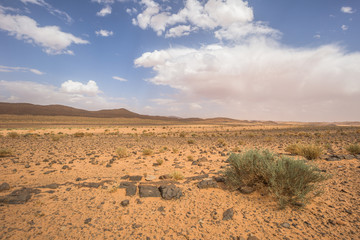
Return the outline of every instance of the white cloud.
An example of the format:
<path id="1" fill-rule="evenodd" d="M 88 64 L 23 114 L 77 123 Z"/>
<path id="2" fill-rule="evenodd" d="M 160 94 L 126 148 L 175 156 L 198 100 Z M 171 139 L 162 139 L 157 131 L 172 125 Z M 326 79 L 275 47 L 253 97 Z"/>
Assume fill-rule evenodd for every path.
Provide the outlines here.
<path id="1" fill-rule="evenodd" d="M 89 80 L 87 84 L 83 84 L 83 83 L 70 80 L 65 81 L 67 82 L 62 83 L 60 91 L 67 93 L 80 94 L 94 96 L 101 92 L 99 90 L 99 89 L 96 82 L 92 80 Z"/>
<path id="2" fill-rule="evenodd" d="M 44 0 L 20 0 L 25 4 L 29 4 L 27 3 L 33 4 L 46 8 L 51 14 L 60 18 L 61 18 L 68 23 L 69 23 L 73 22 L 72 18 L 65 12 L 57 9 L 53 7 Z"/>
<path id="3" fill-rule="evenodd" d="M 46 53 L 51 54 L 73 54 L 73 51 L 66 49 L 72 44 L 86 44 L 90 42 L 84 40 L 73 35 L 69 33 L 62 32 L 58 26 L 51 26 L 39 27 L 36 21 L 26 16 L 5 14 L 3 11 L 0 11 L 0 29 L 9 32 L 9 35 L 14 36 L 19 40 L 23 40 L 29 43 L 37 44 L 43 48 Z"/>
<path id="4" fill-rule="evenodd" d="M 316 39 L 320 39 L 321 37 L 321 35 L 319 34 L 315 34 L 313 37 Z"/>
<path id="5" fill-rule="evenodd" d="M 113 35 L 113 32 L 112 31 L 104 30 L 100 29 L 102 30 L 96 31 L 95 32 L 97 36 L 99 36 L 108 37 Z"/>
<path id="6" fill-rule="evenodd" d="M 344 6 L 342 7 L 341 8 L 341 12 L 351 14 L 355 12 L 355 10 L 351 9 L 353 8 L 348 6 Z"/>
<path id="7" fill-rule="evenodd" d="M 206 2 L 195 0 L 186 0 L 184 8 L 180 9 L 177 13 L 171 13 L 166 7 L 162 6 L 153 0 L 141 0 L 140 3 L 145 9 L 133 19 L 133 24 L 138 26 L 143 29 L 152 28 L 160 37 L 165 31 L 165 37 L 179 37 L 189 35 L 190 32 L 198 29 L 211 30 L 217 30 L 216 35 L 217 39 L 236 40 L 240 37 L 257 34 L 278 34 L 277 31 L 268 27 L 263 22 L 253 22 L 254 18 L 252 8 L 248 6 L 247 2 L 240 0 L 209 0 Z"/>
<path id="8" fill-rule="evenodd" d="M 98 94 L 101 92 L 94 83 L 78 85 L 78 89 L 71 88 L 71 91 L 66 91 L 64 91 L 63 87 L 59 88 L 55 86 L 51 85 L 25 81 L 8 81 L 0 80 L 0 101 L 13 102 L 24 102 L 36 104 L 60 104 L 91 110 L 107 109 L 125 107 L 123 103 L 119 102 L 117 98 L 116 101 L 112 101 L 111 98 L 106 98 Z M 68 80 L 66 85 L 65 90 L 71 85 L 74 87 L 74 84 L 70 84 Z M 85 88 L 90 85 L 90 90 Z M 93 94 L 88 94 L 92 92 Z"/>
<path id="9" fill-rule="evenodd" d="M 0 72 L 14 72 L 18 71 L 23 72 L 31 72 L 38 75 L 43 75 L 44 73 L 36 69 L 23 67 L 14 67 L 4 66 L 0 65 Z"/>
<path id="10" fill-rule="evenodd" d="M 119 81 L 124 82 L 128 81 L 127 80 L 123 78 L 117 76 L 113 76 L 112 78 Z"/>
<path id="11" fill-rule="evenodd" d="M 341 29 L 344 31 L 348 30 L 349 27 L 347 25 L 343 25 L 342 24 Z"/>
<path id="12" fill-rule="evenodd" d="M 178 101 L 184 104 L 198 103 L 203 107 L 202 114 L 228 116 L 246 119 L 296 120 L 314 121 L 323 120 L 360 120 L 360 112 L 356 110 L 360 101 L 360 84 L 359 80 L 360 72 L 358 65 L 360 61 L 360 53 L 349 53 L 334 44 L 311 49 L 286 47 L 274 40 L 258 38 L 253 38 L 245 43 L 237 44 L 230 47 L 222 45 L 205 46 L 199 49 L 185 48 L 173 48 L 145 53 L 135 61 L 135 66 L 151 67 L 155 73 L 154 77 L 147 80 L 153 84 L 169 86 L 178 90 L 179 94 L 173 97 Z M 207 113 L 205 109 L 210 109 Z"/>
<path id="13" fill-rule="evenodd" d="M 95 14 L 98 16 L 99 16 L 103 17 L 112 13 L 112 8 L 108 5 L 106 6 L 100 10 L 100 11 Z"/>

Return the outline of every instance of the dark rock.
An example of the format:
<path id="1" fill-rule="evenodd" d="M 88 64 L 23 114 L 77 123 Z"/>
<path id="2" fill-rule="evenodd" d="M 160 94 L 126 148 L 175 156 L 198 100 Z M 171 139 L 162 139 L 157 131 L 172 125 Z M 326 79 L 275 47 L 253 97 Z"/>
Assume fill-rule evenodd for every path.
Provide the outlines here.
<path id="1" fill-rule="evenodd" d="M 67 165 L 65 165 L 61 168 L 65 170 L 67 169 L 70 170 L 70 167 Z"/>
<path id="2" fill-rule="evenodd" d="M 136 176 L 129 176 L 129 180 L 132 181 L 141 181 L 142 180 L 142 176 L 138 175 Z"/>
<path id="3" fill-rule="evenodd" d="M 33 194 L 37 194 L 41 192 L 41 191 L 37 189 L 27 188 L 23 188 L 19 190 L 16 190 L 5 196 L 0 198 L 0 203 L 13 204 L 23 204 L 27 202 L 31 198 Z"/>
<path id="4" fill-rule="evenodd" d="M 162 198 L 166 200 L 174 199 L 178 199 L 182 196 L 183 196 L 182 190 L 178 187 L 174 185 L 163 185 L 159 187 L 159 189 L 161 193 Z"/>
<path id="5" fill-rule="evenodd" d="M 191 181 L 194 180 L 200 180 L 206 178 L 210 177 L 209 176 L 208 174 L 203 174 L 205 175 L 200 175 L 191 177 L 187 177 L 186 179 Z"/>
<path id="6" fill-rule="evenodd" d="M 135 184 L 130 182 L 122 182 L 121 184 L 120 182 L 119 188 L 125 188 L 126 190 L 126 196 L 134 196 L 136 194 L 137 188 Z"/>
<path id="7" fill-rule="evenodd" d="M 106 166 L 108 168 L 110 168 L 112 166 L 109 162 Z"/>
<path id="8" fill-rule="evenodd" d="M 139 188 L 139 193 L 140 197 L 161 197 L 160 192 L 158 188 L 158 187 L 150 185 L 140 185 Z"/>
<path id="9" fill-rule="evenodd" d="M 5 182 L 1 184 L 0 187 L 0 192 L 5 191 L 10 189 L 10 185 L 7 183 Z"/>
<path id="10" fill-rule="evenodd" d="M 324 159 L 327 161 L 339 161 L 343 159 L 342 156 L 336 155 L 330 155 Z"/>
<path id="11" fill-rule="evenodd" d="M 130 176 L 128 175 L 124 175 L 126 176 L 123 176 L 119 179 L 129 179 Z"/>
<path id="12" fill-rule="evenodd" d="M 249 194 L 255 191 L 255 189 L 249 186 L 243 186 L 239 188 L 239 191 L 244 194 Z"/>
<path id="13" fill-rule="evenodd" d="M 104 185 L 106 183 L 114 182 L 111 180 L 105 180 L 98 183 L 92 182 L 86 182 L 79 185 L 82 187 L 96 188 L 100 188 L 99 187 Z"/>
<path id="14" fill-rule="evenodd" d="M 258 240 L 260 239 L 255 236 L 250 236 L 246 239 L 249 240 Z"/>
<path id="15" fill-rule="evenodd" d="M 92 218 L 87 218 L 86 220 L 85 218 L 84 224 L 89 224 L 92 220 Z"/>
<path id="16" fill-rule="evenodd" d="M 49 174 L 57 171 L 55 170 L 50 170 L 43 173 L 45 174 Z"/>
<path id="17" fill-rule="evenodd" d="M 231 209 L 227 209 L 223 214 L 223 220 L 231 220 L 233 217 L 234 213 L 233 208 L 229 208 Z"/>
<path id="18" fill-rule="evenodd" d="M 214 180 L 217 182 L 225 182 L 225 178 L 223 177 L 214 177 Z"/>
<path id="19" fill-rule="evenodd" d="M 81 181 L 82 180 L 79 176 L 78 179 L 77 177 L 75 181 Z"/>
<path id="20" fill-rule="evenodd" d="M 122 207 L 123 205 L 124 207 L 129 205 L 129 200 L 123 200 L 121 203 Z"/>
<path id="21" fill-rule="evenodd" d="M 170 179 L 173 177 L 171 175 L 167 174 L 165 175 L 161 175 L 159 178 L 159 179 L 164 180 Z"/>
<path id="22" fill-rule="evenodd" d="M 163 206 L 159 207 L 157 210 L 160 212 L 164 212 L 165 211 L 165 207 Z"/>
<path id="23" fill-rule="evenodd" d="M 216 188 L 218 187 L 217 182 L 212 179 L 205 179 L 201 181 L 197 184 L 198 188 L 202 189 L 209 188 Z"/>

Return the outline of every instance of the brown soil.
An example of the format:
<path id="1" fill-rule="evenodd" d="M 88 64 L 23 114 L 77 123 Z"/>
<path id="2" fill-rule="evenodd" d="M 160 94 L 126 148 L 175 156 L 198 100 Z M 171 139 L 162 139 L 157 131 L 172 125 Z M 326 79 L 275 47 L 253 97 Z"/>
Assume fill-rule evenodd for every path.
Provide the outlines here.
<path id="1" fill-rule="evenodd" d="M 0 239 L 239 239 L 254 236 L 260 239 L 359 239 L 360 226 L 359 209 L 360 184 L 360 156 L 350 155 L 344 148 L 350 144 L 360 142 L 360 129 L 355 127 L 322 126 L 304 127 L 293 125 L 261 126 L 189 125 L 174 125 L 170 126 L 141 126 L 35 129 L 0 129 L 0 149 L 11 149 L 12 156 L 0 158 L 0 185 L 6 181 L 11 189 L 0 191 L 0 200 L 17 190 L 24 188 L 32 189 L 23 202 L 19 204 L 0 203 Z M 332 176 L 323 186 L 324 193 L 302 208 L 287 207 L 281 211 L 273 195 L 256 192 L 244 194 L 237 191 L 230 191 L 220 181 L 217 188 L 200 189 L 197 185 L 203 178 L 221 177 L 227 165 L 228 154 L 232 151 L 242 151 L 252 148 L 266 148 L 280 154 L 287 154 L 284 150 L 290 143 L 318 143 L 323 146 L 324 154 L 321 158 L 310 162 L 317 165 L 323 171 Z M 166 200 L 159 197 L 141 198 L 138 191 L 135 196 L 126 196 L 126 190 L 118 186 L 123 182 L 131 182 L 126 176 L 144 176 L 140 182 L 135 182 L 136 186 L 144 184 L 160 186 L 169 183 L 174 184 L 182 190 L 183 196 L 178 199 Z M 183 176 L 182 180 L 159 180 L 160 176 L 174 173 L 176 171 Z M 118 158 L 115 150 L 120 147 L 126 148 L 129 154 L 127 158 Z M 224 211 L 233 208 L 234 216 L 229 220 L 223 220 Z M 333 155 L 342 156 L 338 161 L 326 161 L 327 157 Z M 143 155 L 143 149 L 152 149 L 152 155 Z M 156 180 L 146 181 L 145 176 L 155 175 Z M 124 206 L 120 203 L 124 200 L 129 200 L 129 205 Z M 197 166 L 192 164 L 202 157 Z M 16 131 L 19 136 L 9 134 Z M 155 165 L 162 160 L 162 165 Z"/>

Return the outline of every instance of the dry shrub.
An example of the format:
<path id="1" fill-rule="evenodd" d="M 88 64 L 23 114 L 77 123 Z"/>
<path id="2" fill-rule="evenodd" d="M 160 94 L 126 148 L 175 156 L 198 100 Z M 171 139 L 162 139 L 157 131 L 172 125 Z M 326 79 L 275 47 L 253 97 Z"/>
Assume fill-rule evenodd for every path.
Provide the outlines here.
<path id="1" fill-rule="evenodd" d="M 353 155 L 357 154 L 360 154 L 360 145 L 358 144 L 351 144 L 353 145 L 349 145 L 346 149 L 350 154 L 355 154 Z"/>
<path id="2" fill-rule="evenodd" d="M 153 153 L 152 149 L 148 148 L 143 150 L 143 155 L 148 156 L 152 155 Z"/>
<path id="3" fill-rule="evenodd" d="M 177 171 L 175 171 L 171 174 L 169 175 L 175 180 L 180 180 L 184 179 L 184 177 L 182 173 Z"/>
<path id="4" fill-rule="evenodd" d="M 8 132 L 7 135 L 8 137 L 13 138 L 18 138 L 20 135 L 16 132 Z"/>
<path id="5" fill-rule="evenodd" d="M 322 153 L 322 148 L 318 145 L 310 144 L 306 145 L 298 144 L 292 144 L 287 147 L 286 147 L 285 151 L 289 152 L 289 153 L 302 156 L 309 160 L 313 160 L 319 158 Z"/>
<path id="6" fill-rule="evenodd" d="M 12 151 L 8 149 L 0 149 L 0 158 L 5 157 L 13 156 L 12 155 Z"/>
<path id="7" fill-rule="evenodd" d="M 116 150 L 116 154 L 117 154 L 119 158 L 125 158 L 129 156 L 127 148 L 121 147 L 120 147 Z"/>
<path id="8" fill-rule="evenodd" d="M 85 133 L 81 132 L 77 132 L 72 135 L 75 137 L 84 137 L 85 135 Z"/>
<path id="9" fill-rule="evenodd" d="M 250 150 L 240 154 L 232 154 L 229 158 L 230 166 L 226 171 L 226 183 L 232 188 L 237 189 L 243 186 L 247 186 L 254 187 L 255 189 L 264 187 L 268 188 L 271 193 L 273 193 L 278 200 L 280 208 L 282 208 L 289 204 L 300 206 L 304 205 L 313 197 L 320 193 L 319 191 L 319 183 L 327 179 L 328 177 L 319 171 L 315 166 L 306 164 L 306 162 L 300 160 L 296 160 L 288 157 L 279 157 L 275 155 L 267 150 Z"/>

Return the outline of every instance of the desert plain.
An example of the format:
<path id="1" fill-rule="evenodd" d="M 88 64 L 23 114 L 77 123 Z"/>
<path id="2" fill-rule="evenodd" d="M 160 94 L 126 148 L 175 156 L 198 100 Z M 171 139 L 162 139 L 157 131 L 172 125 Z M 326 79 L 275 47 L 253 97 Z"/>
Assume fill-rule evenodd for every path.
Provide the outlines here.
<path id="1" fill-rule="evenodd" d="M 360 239 L 360 155 L 348 153 L 346 147 L 360 142 L 360 127 L 351 125 L 256 122 L 237 123 L 216 121 L 212 122 L 189 123 L 137 120 L 124 121 L 74 118 L 70 118 L 57 122 L 59 118 L 29 119 L 25 117 L 9 117 L 1 119 L 0 148 L 9 152 L 0 158 L 0 239 Z M 229 164 L 228 160 L 230 153 L 240 153 L 250 149 L 267 149 L 279 155 L 291 156 L 286 147 L 295 143 L 308 143 L 320 145 L 323 153 L 316 159 L 306 161 L 331 177 L 321 184 L 322 194 L 313 198 L 306 206 L 290 206 L 280 209 L 277 201 L 271 193 L 259 191 L 242 192 L 229 189 L 224 181 L 224 173 Z M 303 157 L 294 155 L 297 160 Z"/>

